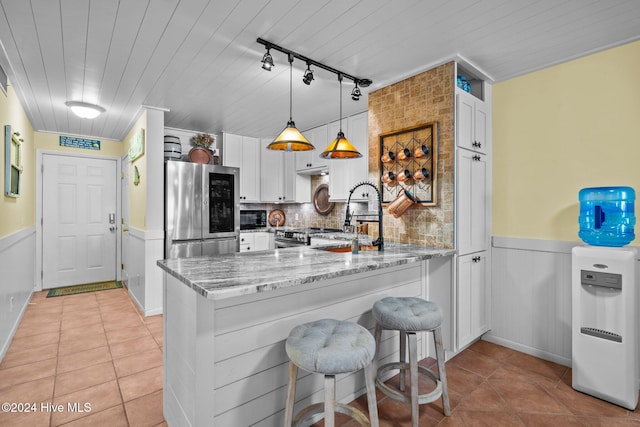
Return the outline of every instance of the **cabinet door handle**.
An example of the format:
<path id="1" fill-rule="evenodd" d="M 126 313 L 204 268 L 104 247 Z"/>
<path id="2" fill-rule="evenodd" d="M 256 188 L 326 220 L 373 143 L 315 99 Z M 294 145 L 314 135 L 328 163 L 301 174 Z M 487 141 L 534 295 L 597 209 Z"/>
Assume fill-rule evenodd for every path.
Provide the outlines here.
<path id="1" fill-rule="evenodd" d="M 480 161 L 481 159 L 482 158 L 478 155 L 475 155 L 471 158 L 475 161 Z"/>
<path id="2" fill-rule="evenodd" d="M 475 256 L 477 257 L 473 257 L 472 260 L 475 263 L 477 263 L 481 261 L 481 257 L 479 256 Z"/>

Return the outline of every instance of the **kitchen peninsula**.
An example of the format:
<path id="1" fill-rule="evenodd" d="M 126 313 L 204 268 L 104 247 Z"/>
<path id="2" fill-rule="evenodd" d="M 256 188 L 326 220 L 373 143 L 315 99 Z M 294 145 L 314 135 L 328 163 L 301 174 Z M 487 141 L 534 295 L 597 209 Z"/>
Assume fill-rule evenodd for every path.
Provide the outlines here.
<path id="1" fill-rule="evenodd" d="M 280 426 L 286 397 L 287 363 L 284 341 L 293 327 L 306 322 L 328 317 L 358 322 L 371 330 L 375 326 L 369 310 L 375 301 L 388 295 L 448 298 L 452 284 L 452 250 L 442 250 L 402 244 L 392 244 L 383 251 L 362 251 L 358 254 L 332 252 L 317 248 L 301 247 L 251 253 L 236 253 L 210 257 L 157 261 L 164 273 L 164 416 L 170 426 L 195 425 L 245 426 L 249 425 Z M 323 377 L 301 372 L 296 396 L 297 406 L 322 400 Z M 364 388 L 362 373 L 338 376 L 336 395 L 339 400 L 347 402 L 357 397 Z M 383 335 L 382 358 L 389 359 L 397 353 L 397 342 L 390 333 Z M 420 358 L 432 353 L 425 341 L 419 344 Z"/>

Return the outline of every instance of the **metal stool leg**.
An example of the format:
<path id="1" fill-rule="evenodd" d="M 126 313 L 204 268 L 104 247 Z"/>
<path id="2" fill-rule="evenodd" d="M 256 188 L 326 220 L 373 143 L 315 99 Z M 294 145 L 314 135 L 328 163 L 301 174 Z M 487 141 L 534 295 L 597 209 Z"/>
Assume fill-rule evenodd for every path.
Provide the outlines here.
<path id="1" fill-rule="evenodd" d="M 297 372 L 298 368 L 293 362 L 289 362 L 288 377 L 288 382 L 286 404 L 285 408 L 284 427 L 291 427 L 293 422 L 293 415 L 295 399 L 295 395 L 297 376 Z"/>
<path id="2" fill-rule="evenodd" d="M 409 344 L 409 355 L 410 375 L 411 403 L 413 427 L 419 427 L 419 405 L 418 401 L 419 397 L 418 388 L 418 374 L 417 351 L 417 342 L 416 333 L 407 333 Z"/>
<path id="3" fill-rule="evenodd" d="M 442 384 L 442 395 L 443 409 L 445 416 L 450 416 L 451 412 L 449 399 L 447 382 L 445 368 L 445 353 L 442 342 L 441 328 L 439 327 L 433 330 L 434 337 L 436 350 L 436 355 L 440 380 Z"/>

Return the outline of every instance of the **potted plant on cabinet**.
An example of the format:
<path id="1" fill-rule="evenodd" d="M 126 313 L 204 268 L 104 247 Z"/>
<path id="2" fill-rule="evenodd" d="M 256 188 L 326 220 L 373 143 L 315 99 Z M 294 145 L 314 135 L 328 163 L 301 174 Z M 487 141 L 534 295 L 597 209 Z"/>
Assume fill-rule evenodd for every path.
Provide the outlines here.
<path id="1" fill-rule="evenodd" d="M 215 141 L 215 137 L 205 133 L 201 133 L 196 135 L 191 138 L 191 142 L 193 146 L 189 153 L 189 158 L 192 162 L 206 164 L 210 162 L 212 153 L 210 148 Z"/>

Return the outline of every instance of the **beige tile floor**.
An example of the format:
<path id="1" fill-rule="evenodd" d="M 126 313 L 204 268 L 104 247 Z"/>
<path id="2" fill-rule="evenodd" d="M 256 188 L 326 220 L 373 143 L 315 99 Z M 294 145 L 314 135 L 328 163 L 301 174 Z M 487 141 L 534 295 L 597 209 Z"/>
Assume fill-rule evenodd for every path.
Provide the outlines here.
<path id="1" fill-rule="evenodd" d="M 36 293 L 0 366 L 0 402 L 28 403 L 35 404 L 35 411 L 21 414 L 0 412 L 0 426 L 165 426 L 162 411 L 162 316 L 142 317 L 123 289 L 46 299 L 46 292 Z M 452 415 L 444 418 L 440 401 L 420 407 L 420 426 L 604 426 L 640 426 L 640 411 L 631 411 L 575 391 L 571 387 L 571 369 L 480 340 L 447 362 Z M 402 427 L 411 425 L 409 406 L 395 401 L 377 392 L 381 427 Z M 338 414 L 337 426 L 356 427 L 355 423 Z M 364 396 L 351 403 L 367 413 L 366 400 Z M 84 403 L 91 405 L 90 411 L 69 411 L 69 404 L 83 408 Z M 420 361 L 424 366 L 434 366 L 433 358 Z M 425 381 L 420 384 L 422 392 L 433 386 Z M 63 411 L 53 411 L 61 404 Z M 397 376 L 389 381 L 397 383 Z"/>
<path id="2" fill-rule="evenodd" d="M 110 426 L 165 426 L 162 409 L 162 316 L 141 317 L 124 288 L 62 297 L 46 298 L 46 292 L 39 292 L 34 295 L 6 355 L 0 364 L 0 402 L 28 404 L 33 411 L 20 413 L 0 412 L 0 426 Z"/>

